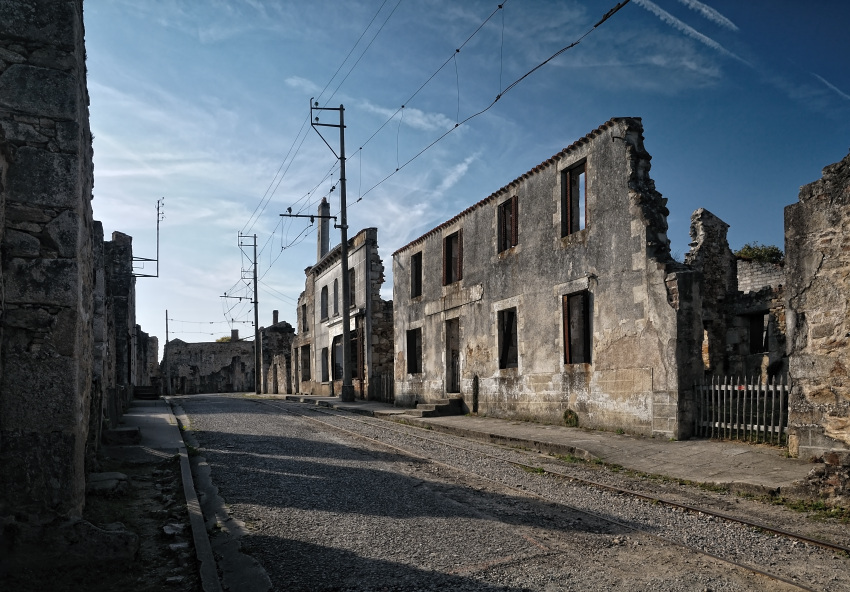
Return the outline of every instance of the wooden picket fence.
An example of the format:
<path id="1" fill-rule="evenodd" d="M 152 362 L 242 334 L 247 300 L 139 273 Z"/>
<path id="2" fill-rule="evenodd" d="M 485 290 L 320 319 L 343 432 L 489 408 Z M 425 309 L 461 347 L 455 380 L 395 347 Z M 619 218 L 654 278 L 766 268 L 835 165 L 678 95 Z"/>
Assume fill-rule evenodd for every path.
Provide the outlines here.
<path id="1" fill-rule="evenodd" d="M 767 382 L 730 377 L 713 377 L 709 383 L 696 383 L 695 388 L 697 408 L 696 419 L 696 435 L 700 437 L 743 440 L 783 445 L 787 445 L 788 403 L 789 387 L 784 378 Z"/>

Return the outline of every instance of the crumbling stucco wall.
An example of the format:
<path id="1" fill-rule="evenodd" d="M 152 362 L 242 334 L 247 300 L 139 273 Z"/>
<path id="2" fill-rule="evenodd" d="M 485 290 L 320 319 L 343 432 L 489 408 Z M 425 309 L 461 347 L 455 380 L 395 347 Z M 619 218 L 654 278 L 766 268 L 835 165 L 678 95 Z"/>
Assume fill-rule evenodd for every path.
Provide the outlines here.
<path id="1" fill-rule="evenodd" d="M 581 426 L 686 438 L 691 432 L 692 383 L 698 370 L 701 335 L 697 273 L 671 259 L 667 235 L 667 207 L 649 175 L 650 157 L 643 146 L 643 130 L 639 118 L 615 118 L 480 202 L 394 253 L 395 399 L 402 405 L 431 401 L 455 393 L 450 372 L 460 372 L 459 390 L 468 408 L 493 416 L 526 418 L 555 423 L 564 421 L 565 412 L 575 413 Z M 565 339 L 566 297 L 579 295 L 589 303 L 591 362 L 567 363 Z M 564 233 L 566 185 L 584 169 L 586 189 L 585 227 Z M 509 248 L 500 247 L 500 226 L 512 199 L 516 199 L 517 242 Z M 504 323 L 516 318 L 516 354 L 513 364 L 501 364 Z M 458 281 L 443 282 L 446 252 L 463 263 Z M 414 343 L 421 333 L 422 369 L 411 373 L 409 343 Z M 422 266 L 422 294 L 411 296 L 411 274 L 417 267 L 413 256 Z M 449 343 L 459 342 L 459 359 L 448 360 Z"/>
<path id="2" fill-rule="evenodd" d="M 84 501 L 84 461 L 88 439 L 93 356 L 94 268 L 92 244 L 92 159 L 81 0 L 47 0 L 38 3 L 0 2 L 0 209 L 2 221 L 2 332 L 0 339 L 0 516 L 25 517 L 30 524 L 81 514 Z"/>
<path id="3" fill-rule="evenodd" d="M 254 392 L 254 343 L 250 341 L 208 342 L 188 343 L 178 339 L 167 341 L 163 362 L 168 370 L 162 373 L 169 378 L 172 383 L 170 392 L 177 394 L 191 394 L 229 392 Z"/>
<path id="4" fill-rule="evenodd" d="M 824 168 L 822 178 L 801 188 L 798 202 L 785 208 L 786 287 L 789 372 L 792 385 L 789 416 L 789 447 L 792 454 L 802 457 L 819 455 L 828 450 L 850 450 L 850 337 L 850 209 L 850 154 L 841 161 Z"/>

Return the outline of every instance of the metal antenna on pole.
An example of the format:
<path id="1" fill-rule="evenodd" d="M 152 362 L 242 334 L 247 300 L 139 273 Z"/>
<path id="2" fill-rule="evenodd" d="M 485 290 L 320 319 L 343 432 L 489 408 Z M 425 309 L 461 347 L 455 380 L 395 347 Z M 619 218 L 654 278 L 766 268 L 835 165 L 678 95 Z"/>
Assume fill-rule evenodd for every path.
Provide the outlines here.
<path id="1" fill-rule="evenodd" d="M 348 402 L 354 401 L 354 390 L 352 382 L 351 338 L 350 321 L 350 282 L 348 266 L 347 207 L 344 134 L 344 105 L 337 108 L 321 107 L 310 98 L 310 110 L 311 126 L 319 135 L 332 152 L 340 160 L 340 223 L 335 225 L 341 232 L 342 314 L 343 368 L 343 383 L 340 397 L 341 401 Z M 339 128 L 340 136 L 340 154 L 338 155 L 316 127 L 326 127 Z M 339 111 L 339 124 L 320 123 L 318 115 L 314 117 L 314 111 Z"/>
<path id="2" fill-rule="evenodd" d="M 164 218 L 164 197 L 157 200 L 156 245 L 156 258 L 154 259 L 133 256 L 132 260 L 134 263 L 139 262 L 156 262 L 156 273 L 152 274 L 132 273 L 134 277 L 158 277 L 159 273 L 158 267 L 159 259 L 160 227 L 160 223 Z M 134 267 L 134 269 L 145 267 L 143 265 L 139 267 Z"/>

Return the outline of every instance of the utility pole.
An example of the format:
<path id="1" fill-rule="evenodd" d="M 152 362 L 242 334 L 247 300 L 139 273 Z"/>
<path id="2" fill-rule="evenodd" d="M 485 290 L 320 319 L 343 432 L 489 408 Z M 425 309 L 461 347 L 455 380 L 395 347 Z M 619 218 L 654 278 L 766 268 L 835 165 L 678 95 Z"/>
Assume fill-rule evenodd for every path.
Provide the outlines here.
<path id="1" fill-rule="evenodd" d="M 169 370 L 167 351 L 168 353 L 168 338 L 169 334 L 168 323 L 168 312 L 166 308 L 165 315 L 165 322 L 166 338 L 164 347 L 163 358 L 163 364 L 165 367 L 165 379 L 166 383 L 165 388 L 165 394 L 170 396 L 171 394 L 170 368 Z"/>
<path id="2" fill-rule="evenodd" d="M 241 239 L 252 239 L 253 243 L 253 299 L 255 336 L 254 341 L 255 387 L 255 394 L 261 394 L 261 376 L 262 372 L 261 359 L 260 333 L 259 329 L 258 298 L 257 257 L 257 235 L 245 235 L 239 234 L 240 244 L 240 248 L 248 245 L 241 243 Z"/>
<path id="3" fill-rule="evenodd" d="M 354 401 L 354 390 L 352 382 L 352 374 L 350 316 L 350 294 L 348 265 L 347 208 L 344 135 L 344 105 L 337 108 L 321 107 L 311 97 L 310 101 L 311 117 L 311 125 L 317 132 L 329 148 L 340 161 L 340 223 L 334 226 L 340 229 L 341 235 L 342 310 L 343 374 L 343 382 L 340 399 L 344 402 Z M 339 128 L 340 136 L 340 154 L 338 155 L 317 129 L 319 126 Z M 339 111 L 339 124 L 333 124 L 319 123 L 319 116 L 313 117 L 313 111 Z"/>

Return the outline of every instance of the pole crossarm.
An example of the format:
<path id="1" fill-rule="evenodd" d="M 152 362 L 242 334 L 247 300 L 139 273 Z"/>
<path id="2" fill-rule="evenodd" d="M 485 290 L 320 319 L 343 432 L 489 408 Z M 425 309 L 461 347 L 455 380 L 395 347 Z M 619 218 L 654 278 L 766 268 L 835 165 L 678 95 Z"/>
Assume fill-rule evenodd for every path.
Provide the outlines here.
<path id="1" fill-rule="evenodd" d="M 159 278 L 159 270 L 158 266 L 159 260 L 160 222 L 165 218 L 164 211 L 164 196 L 157 200 L 157 204 L 156 245 L 156 258 L 147 258 L 132 256 L 132 263 L 156 262 L 156 273 L 154 274 L 132 273 L 133 277 L 139 278 L 146 277 L 150 277 Z M 144 269 L 143 265 L 140 267 L 134 267 L 134 269 Z"/>

